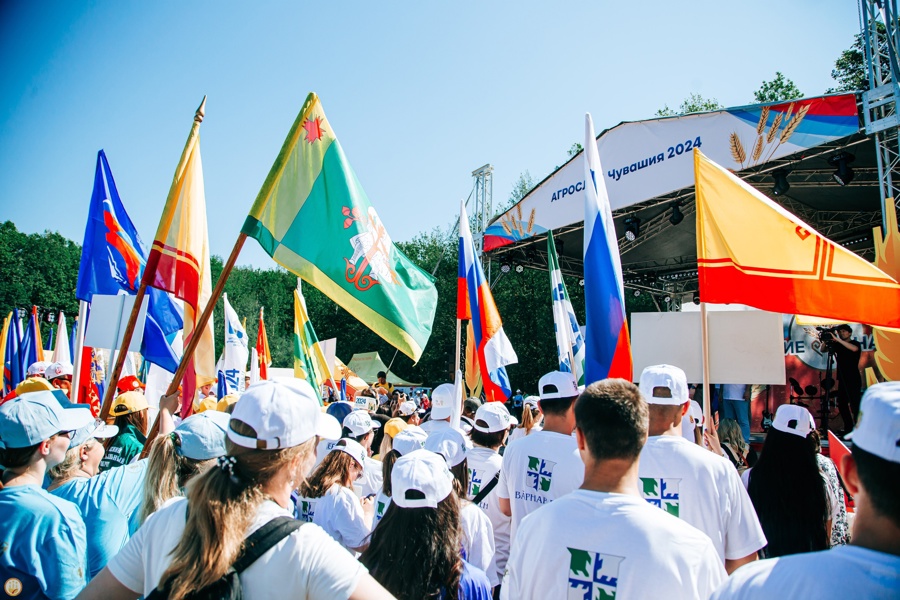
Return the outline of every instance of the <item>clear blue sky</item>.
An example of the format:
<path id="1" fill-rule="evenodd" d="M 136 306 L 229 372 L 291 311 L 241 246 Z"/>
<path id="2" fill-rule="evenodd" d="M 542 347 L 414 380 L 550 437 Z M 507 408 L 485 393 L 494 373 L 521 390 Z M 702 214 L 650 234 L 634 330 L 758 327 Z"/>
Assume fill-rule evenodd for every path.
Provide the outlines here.
<path id="1" fill-rule="evenodd" d="M 117 1 L 94 2 L 6 0 L 0 8 L 0 220 L 11 220 L 25 233 L 54 230 L 81 243 L 98 149 L 105 149 L 123 201 L 146 244 L 151 241 L 195 110 L 205 93 L 209 96 L 201 137 L 211 251 L 226 256 L 307 92 L 316 91 L 353 167 L 393 238 L 400 241 L 452 222 L 472 187 L 471 171 L 488 162 L 495 166 L 494 203 L 504 203 L 520 173 L 528 170 L 537 182 L 566 160 L 566 150 L 583 136 L 583 113 L 591 111 L 598 131 L 625 120 L 648 118 L 665 103 L 674 108 L 693 91 L 732 107 L 752 102 L 753 90 L 780 70 L 811 97 L 831 86 L 832 64 L 859 31 L 858 10 L 854 0 L 635 2 L 335 2 Z M 239 262 L 266 269 L 274 263 L 250 240 Z"/>

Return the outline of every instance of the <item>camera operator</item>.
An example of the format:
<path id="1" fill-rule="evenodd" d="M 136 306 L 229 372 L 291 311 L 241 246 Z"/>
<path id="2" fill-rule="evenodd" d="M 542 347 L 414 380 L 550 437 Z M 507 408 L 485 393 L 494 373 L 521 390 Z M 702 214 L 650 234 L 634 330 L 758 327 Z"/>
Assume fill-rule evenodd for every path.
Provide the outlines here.
<path id="1" fill-rule="evenodd" d="M 835 327 L 828 333 L 831 338 L 829 347 L 835 353 L 837 377 L 839 387 L 837 394 L 838 407 L 844 423 L 844 430 L 841 435 L 851 432 L 855 423 L 855 418 L 859 411 L 860 403 L 862 382 L 859 370 L 859 362 L 861 354 L 861 343 L 851 339 L 852 329 L 847 323 Z"/>

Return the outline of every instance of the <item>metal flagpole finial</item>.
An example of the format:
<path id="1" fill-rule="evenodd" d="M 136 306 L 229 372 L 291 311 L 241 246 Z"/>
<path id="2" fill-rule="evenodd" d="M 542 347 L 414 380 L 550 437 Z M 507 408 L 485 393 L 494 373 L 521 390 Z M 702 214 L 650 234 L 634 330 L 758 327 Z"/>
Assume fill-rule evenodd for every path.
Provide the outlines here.
<path id="1" fill-rule="evenodd" d="M 200 105 L 196 111 L 195 114 L 194 120 L 199 123 L 202 123 L 203 119 L 205 115 L 205 107 L 207 96 L 205 95 Z"/>

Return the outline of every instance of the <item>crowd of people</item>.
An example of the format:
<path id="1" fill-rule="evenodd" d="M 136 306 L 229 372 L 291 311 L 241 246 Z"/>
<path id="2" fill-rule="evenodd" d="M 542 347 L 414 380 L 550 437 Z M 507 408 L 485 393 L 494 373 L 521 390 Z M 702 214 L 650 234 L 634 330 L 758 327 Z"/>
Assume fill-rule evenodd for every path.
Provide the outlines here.
<path id="1" fill-rule="evenodd" d="M 86 406 L 69 402 L 65 366 L 36 365 L 11 397 L 0 403 L 0 582 L 6 598 L 189 598 L 239 582 L 246 597 L 452 599 L 645 598 L 900 598 L 900 381 L 872 385 L 862 398 L 849 452 L 835 464 L 824 455 L 811 413 L 797 404 L 780 405 L 757 458 L 745 438 L 739 404 L 746 399 L 744 388 L 725 390 L 722 421 L 703 435 L 701 406 L 692 399 L 684 372 L 673 365 L 650 366 L 641 373 L 638 384 L 611 378 L 580 388 L 570 373 L 553 371 L 540 379 L 536 396 L 517 395 L 507 403 L 459 398 L 453 384 L 439 385 L 428 394 L 407 395 L 389 385 L 384 376 L 351 399 L 327 402 L 304 380 L 261 381 L 223 400 L 197 399 L 196 414 L 181 419 L 178 394 L 159 399 L 159 433 L 149 441 L 149 404 L 136 378 L 121 379 L 106 421 L 97 420 Z"/>

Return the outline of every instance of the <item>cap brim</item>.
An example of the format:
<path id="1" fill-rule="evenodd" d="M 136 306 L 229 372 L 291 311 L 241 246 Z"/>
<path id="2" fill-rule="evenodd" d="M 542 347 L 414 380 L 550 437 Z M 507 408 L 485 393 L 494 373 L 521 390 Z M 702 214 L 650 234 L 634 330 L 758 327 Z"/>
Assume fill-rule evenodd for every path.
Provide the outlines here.
<path id="1" fill-rule="evenodd" d="M 372 429 L 377 429 L 381 427 L 381 424 L 377 421 L 372 420 Z"/>
<path id="2" fill-rule="evenodd" d="M 64 409 L 60 418 L 60 431 L 74 431 L 86 426 L 95 420 L 88 406 L 83 408 L 74 408 Z"/>
<path id="3" fill-rule="evenodd" d="M 106 439 L 111 438 L 117 435 L 119 431 L 118 426 L 114 425 L 101 424 L 96 430 L 92 432 L 91 436 L 98 439 Z"/>
<path id="4" fill-rule="evenodd" d="M 342 426 L 335 417 L 326 413 L 318 413 L 315 434 L 321 438 L 331 440 L 337 440 L 341 438 L 342 430 Z"/>

